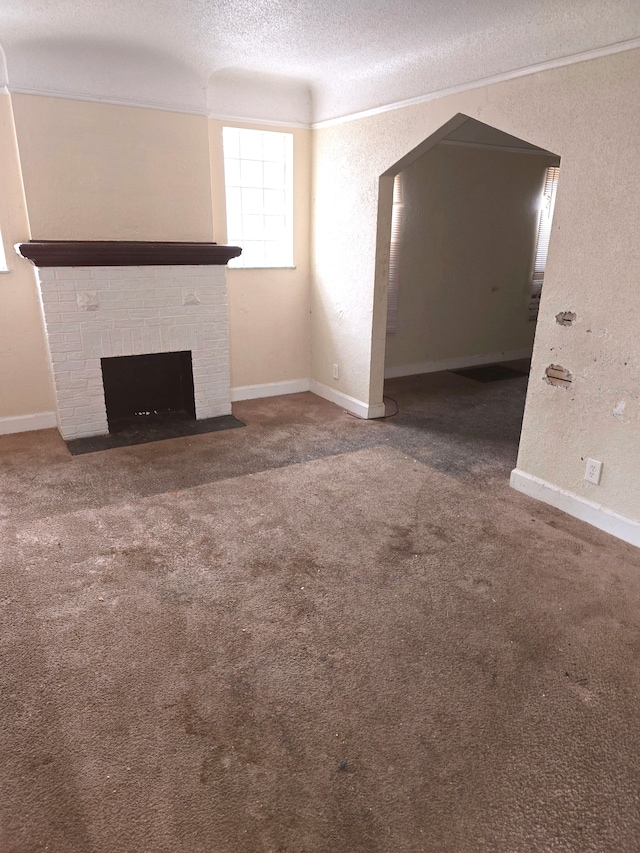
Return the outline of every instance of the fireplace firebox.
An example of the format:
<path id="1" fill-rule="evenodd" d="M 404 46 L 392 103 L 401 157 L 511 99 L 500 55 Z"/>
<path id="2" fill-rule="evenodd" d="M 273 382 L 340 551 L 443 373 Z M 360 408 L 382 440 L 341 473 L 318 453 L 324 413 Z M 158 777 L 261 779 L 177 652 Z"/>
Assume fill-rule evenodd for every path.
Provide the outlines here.
<path id="1" fill-rule="evenodd" d="M 116 433 L 147 422 L 161 423 L 167 420 L 188 418 L 192 420 L 196 419 L 191 351 L 180 351 L 128 356 L 101 358 L 101 364 L 106 410 L 109 432 Z"/>

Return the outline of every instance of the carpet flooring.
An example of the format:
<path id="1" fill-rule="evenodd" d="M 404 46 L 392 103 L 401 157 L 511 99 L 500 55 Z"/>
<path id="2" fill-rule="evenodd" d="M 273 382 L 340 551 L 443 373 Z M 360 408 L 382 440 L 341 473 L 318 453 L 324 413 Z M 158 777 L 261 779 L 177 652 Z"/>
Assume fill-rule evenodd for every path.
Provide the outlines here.
<path id="1" fill-rule="evenodd" d="M 0 437 L 0 615 L 0 852 L 5 853 L 445 853 L 630 852 L 640 850 L 640 551 L 509 489 L 507 476 L 514 464 L 527 377 L 486 384 L 445 373 L 391 381 L 387 390 L 401 406 L 397 417 L 375 422 L 359 421 L 310 393 L 234 404 L 234 413 L 247 427 L 72 457 L 55 430 Z"/>

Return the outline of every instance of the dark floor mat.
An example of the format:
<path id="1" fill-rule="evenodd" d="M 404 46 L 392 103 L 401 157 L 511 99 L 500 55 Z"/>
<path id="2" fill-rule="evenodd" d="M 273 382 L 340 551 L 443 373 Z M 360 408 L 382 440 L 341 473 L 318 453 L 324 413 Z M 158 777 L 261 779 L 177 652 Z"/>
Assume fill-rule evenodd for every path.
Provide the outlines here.
<path id="1" fill-rule="evenodd" d="M 484 383 L 516 378 L 527 374 L 523 371 L 519 371 L 503 365 L 495 364 L 449 371 L 450 372 L 469 379 Z"/>
<path id="2" fill-rule="evenodd" d="M 172 414 L 138 419 L 132 418 L 116 425 L 115 431 L 103 435 L 76 439 L 65 442 L 72 455 L 79 455 L 104 450 L 142 444 L 169 439 L 203 434 L 218 431 L 232 429 L 245 426 L 243 422 L 230 415 L 198 420 L 193 420 L 183 413 L 170 413 Z"/>

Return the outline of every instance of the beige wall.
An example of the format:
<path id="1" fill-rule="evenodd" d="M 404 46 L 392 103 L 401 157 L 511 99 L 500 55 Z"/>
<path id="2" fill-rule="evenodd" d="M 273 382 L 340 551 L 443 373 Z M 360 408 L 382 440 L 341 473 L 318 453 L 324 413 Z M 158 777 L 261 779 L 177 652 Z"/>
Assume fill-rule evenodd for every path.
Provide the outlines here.
<path id="1" fill-rule="evenodd" d="M 556 157 L 441 143 L 421 156 L 402 172 L 404 211 L 401 243 L 396 334 L 386 336 L 386 368 L 405 369 L 406 374 L 437 368 L 438 362 L 532 349 L 535 325 L 528 320 L 531 270 L 546 166 L 558 164 Z"/>
<path id="2" fill-rule="evenodd" d="M 51 239 L 211 240 L 212 230 L 207 122 L 206 117 L 108 104 L 29 95 L 13 95 L 13 106 L 31 231 L 34 238 Z"/>
<path id="3" fill-rule="evenodd" d="M 386 318 L 385 251 L 381 246 L 375 290 L 379 176 L 459 112 L 561 155 L 562 167 L 548 265 L 539 318 L 518 465 L 519 469 L 634 519 L 640 519 L 640 491 L 636 482 L 640 463 L 640 386 L 639 319 L 640 242 L 637 237 L 640 179 L 638 87 L 640 52 L 636 50 L 529 76 L 315 131 L 315 161 L 314 279 L 312 293 L 312 378 L 330 385 L 331 362 L 346 361 L 337 389 L 373 405 L 381 400 Z M 559 362 L 576 377 L 569 391 L 541 381 L 546 365 Z M 596 488 L 583 480 L 586 455 L 604 461 L 602 484 Z M 559 310 L 577 312 L 575 326 L 562 328 L 554 320 Z"/>
<path id="4" fill-rule="evenodd" d="M 10 100 L 9 95 L 0 95 L 0 226 L 9 272 L 0 274 L 0 419 L 52 411 L 54 397 L 34 269 L 30 263 L 16 255 L 12 245 L 29 239 L 29 227 L 25 208 Z"/>
<path id="5" fill-rule="evenodd" d="M 309 375 L 309 256 L 310 220 L 311 130 L 230 122 L 229 126 L 248 127 L 265 130 L 293 132 L 294 138 L 294 269 L 227 269 L 232 384 L 234 388 L 307 379 Z M 211 119 L 209 123 L 214 231 L 214 240 L 226 243 L 226 225 L 222 144 L 222 121 Z"/>

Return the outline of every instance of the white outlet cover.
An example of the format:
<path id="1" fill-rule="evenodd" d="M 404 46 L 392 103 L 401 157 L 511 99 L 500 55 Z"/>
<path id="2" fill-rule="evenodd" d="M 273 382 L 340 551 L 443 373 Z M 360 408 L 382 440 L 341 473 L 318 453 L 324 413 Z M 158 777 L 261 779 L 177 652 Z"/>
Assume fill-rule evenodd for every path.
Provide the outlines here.
<path id="1" fill-rule="evenodd" d="M 596 485 L 599 485 L 602 473 L 603 463 L 600 461 L 588 458 L 586 464 L 584 479 Z"/>

